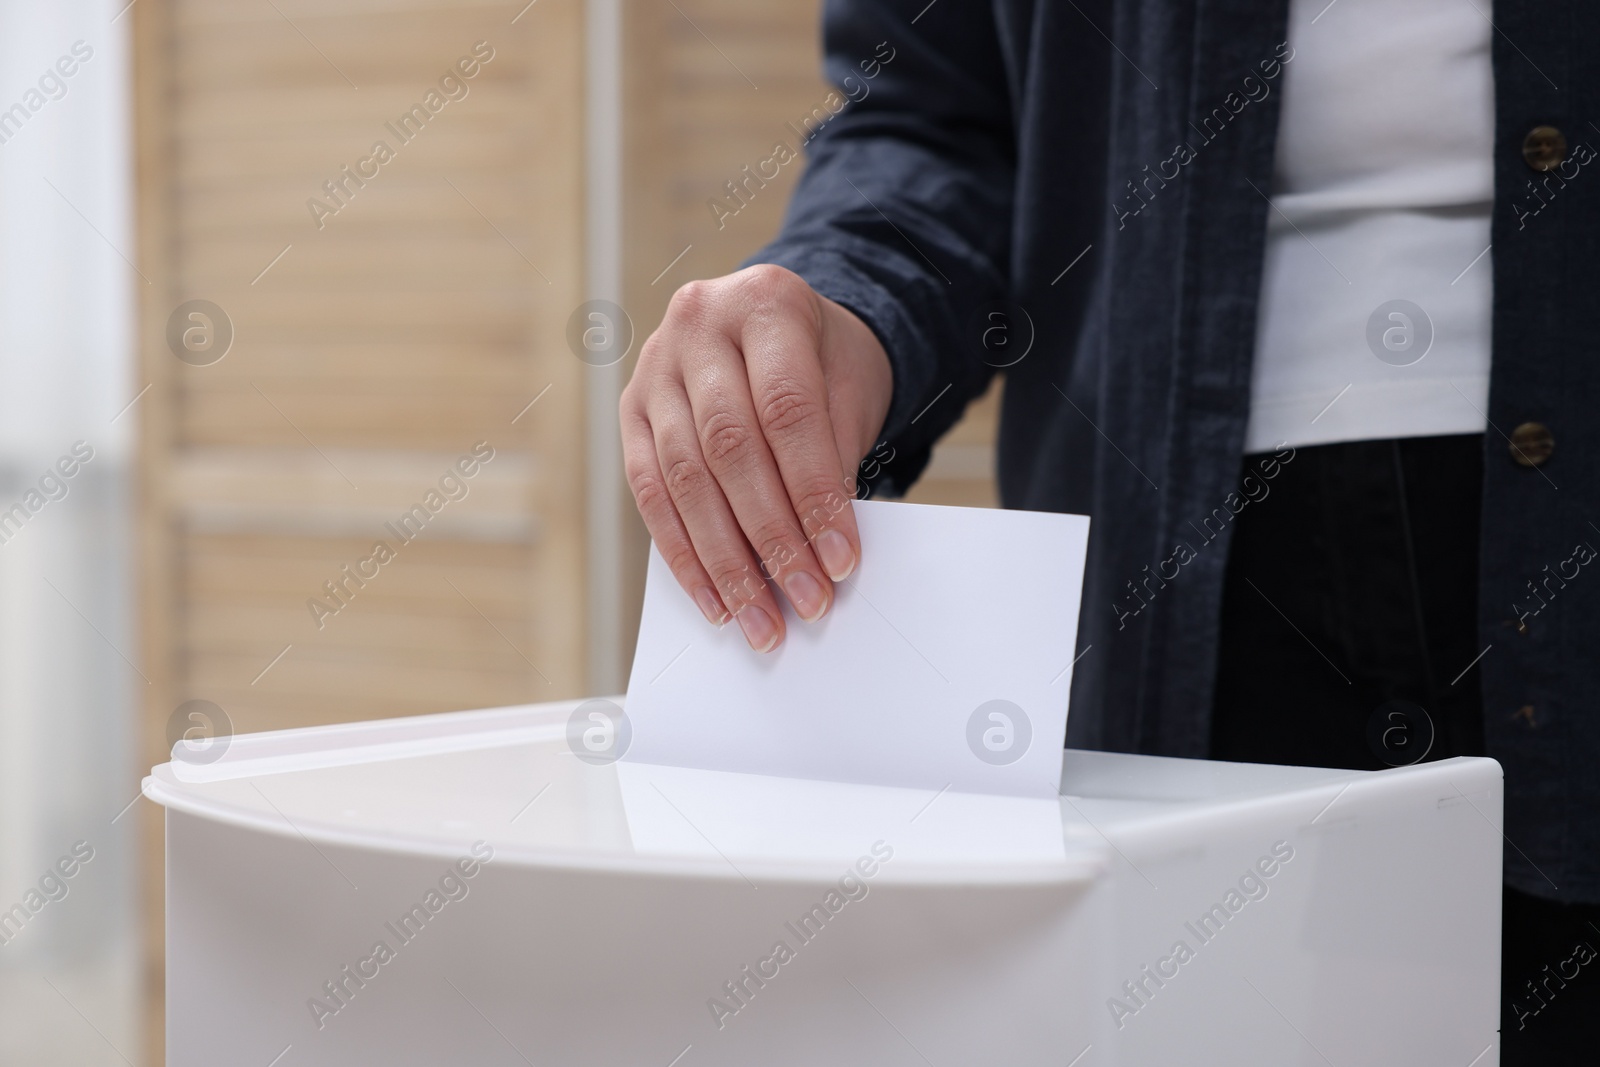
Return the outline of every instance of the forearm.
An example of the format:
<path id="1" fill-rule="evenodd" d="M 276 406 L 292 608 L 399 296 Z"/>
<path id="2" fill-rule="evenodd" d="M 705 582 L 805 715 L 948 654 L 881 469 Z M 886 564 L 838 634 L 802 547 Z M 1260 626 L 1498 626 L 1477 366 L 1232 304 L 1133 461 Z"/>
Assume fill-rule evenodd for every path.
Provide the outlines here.
<path id="1" fill-rule="evenodd" d="M 921 5 L 865 0 L 840 0 L 827 5 L 825 28 L 829 73 L 855 101 L 823 125 L 808 146 L 808 168 L 796 190 L 782 234 L 752 260 L 790 267 L 822 294 L 853 310 L 879 336 L 894 369 L 894 394 L 882 435 L 896 459 L 883 471 L 891 489 L 902 489 L 919 472 L 934 441 L 958 418 L 966 402 L 983 391 L 993 371 L 980 346 L 984 310 L 1006 297 L 1015 165 L 1009 105 L 990 10 L 985 6 L 936 8 L 917 19 Z"/>

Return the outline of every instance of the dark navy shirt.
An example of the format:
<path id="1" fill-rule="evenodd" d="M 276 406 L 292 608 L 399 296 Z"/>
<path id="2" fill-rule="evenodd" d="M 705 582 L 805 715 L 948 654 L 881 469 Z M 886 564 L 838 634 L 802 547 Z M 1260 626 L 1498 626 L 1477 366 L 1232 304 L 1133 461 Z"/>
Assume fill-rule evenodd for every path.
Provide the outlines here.
<path id="1" fill-rule="evenodd" d="M 754 261 L 781 263 L 862 317 L 882 341 L 894 368 L 894 395 L 875 469 L 881 489 L 905 488 L 924 467 L 932 445 L 998 372 L 1007 375 L 999 443 L 999 485 L 1005 506 L 1086 513 L 1093 518 L 1079 645 L 1095 647 L 1074 669 L 1069 745 L 1194 757 L 1206 756 L 1229 531 L 1226 523 L 1137 616 L 1129 618 L 1124 584 L 1170 556 L 1236 490 L 1250 395 L 1252 356 L 1281 92 L 1244 91 L 1245 79 L 1282 86 L 1287 0 L 828 0 L 824 26 L 828 76 L 853 101 L 817 127 L 782 235 Z M 1492 358 L 1481 535 L 1480 622 L 1487 750 L 1506 772 L 1507 881 L 1533 894 L 1600 902 L 1600 575 L 1583 568 L 1544 610 L 1528 615 L 1531 592 L 1581 544 L 1600 545 L 1600 260 L 1600 173 L 1591 173 L 1600 120 L 1600 4 L 1563 0 L 1496 0 L 1493 54 L 1496 108 Z M 1569 146 L 1558 170 L 1535 170 L 1523 154 L 1530 130 L 1557 128 Z M 1547 427 L 1554 449 L 1539 467 L 1514 462 L 1509 438 L 1527 422 Z M 1189 147 L 1175 179 L 1145 181 L 1181 144 Z M 1005 347 L 986 329 L 1005 323 Z"/>

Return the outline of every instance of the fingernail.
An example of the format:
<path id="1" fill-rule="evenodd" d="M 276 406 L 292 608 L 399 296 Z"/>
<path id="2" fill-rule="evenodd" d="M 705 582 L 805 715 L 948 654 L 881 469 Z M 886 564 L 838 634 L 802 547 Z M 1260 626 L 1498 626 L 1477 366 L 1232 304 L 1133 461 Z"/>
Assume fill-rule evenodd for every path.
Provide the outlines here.
<path id="1" fill-rule="evenodd" d="M 766 612 L 758 607 L 751 605 L 746 607 L 735 616 L 750 646 L 757 652 L 764 653 L 771 650 L 778 642 L 778 631 L 772 620 Z"/>
<path id="2" fill-rule="evenodd" d="M 695 592 L 694 598 L 698 606 L 709 622 L 715 626 L 720 626 L 726 620 L 727 614 L 720 600 L 710 588 L 702 586 Z"/>
<path id="3" fill-rule="evenodd" d="M 804 621 L 813 622 L 822 616 L 827 606 L 827 595 L 815 578 L 803 571 L 795 571 L 783 579 L 782 584 L 797 612 Z"/>
<path id="4" fill-rule="evenodd" d="M 836 582 L 844 580 L 853 571 L 856 564 L 855 556 L 848 541 L 842 533 L 834 529 L 827 529 L 816 537 L 814 544 L 819 558 L 831 579 Z"/>

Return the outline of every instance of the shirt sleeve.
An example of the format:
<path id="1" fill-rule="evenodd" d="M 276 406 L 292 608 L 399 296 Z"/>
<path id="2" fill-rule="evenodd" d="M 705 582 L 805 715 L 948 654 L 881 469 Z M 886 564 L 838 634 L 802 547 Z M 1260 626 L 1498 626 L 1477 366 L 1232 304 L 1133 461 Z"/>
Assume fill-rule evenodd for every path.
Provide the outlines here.
<path id="1" fill-rule="evenodd" d="M 846 103 L 838 113 L 797 126 L 807 137 L 807 167 L 797 185 L 779 236 L 748 262 L 778 264 L 795 271 L 819 293 L 851 309 L 875 332 L 893 368 L 893 397 L 880 442 L 861 473 L 877 493 L 902 493 L 926 466 L 933 443 L 987 385 L 993 372 L 981 348 L 984 313 L 1007 295 L 1016 163 L 1012 110 L 993 6 L 972 0 L 827 0 L 822 23 L 826 73 Z"/>

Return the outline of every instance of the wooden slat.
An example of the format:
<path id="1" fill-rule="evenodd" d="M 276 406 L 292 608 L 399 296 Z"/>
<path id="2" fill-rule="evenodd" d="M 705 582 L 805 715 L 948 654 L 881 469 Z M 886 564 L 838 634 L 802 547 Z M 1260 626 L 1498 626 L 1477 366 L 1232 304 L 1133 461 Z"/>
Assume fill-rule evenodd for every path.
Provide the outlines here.
<path id="1" fill-rule="evenodd" d="M 246 448 L 189 449 L 175 459 L 173 481 L 177 512 L 187 528 L 200 532 L 262 532 L 309 537 L 337 533 L 360 537 L 369 546 L 374 540 L 397 541 L 400 536 L 386 529 L 420 505 L 425 510 L 420 533 L 429 539 L 532 544 L 537 530 L 538 462 L 530 455 L 498 448 L 491 462 L 480 465 L 465 446 L 456 452 L 419 453 L 384 450 L 338 450 Z M 455 465 L 464 459 L 474 476 L 464 479 Z"/>

